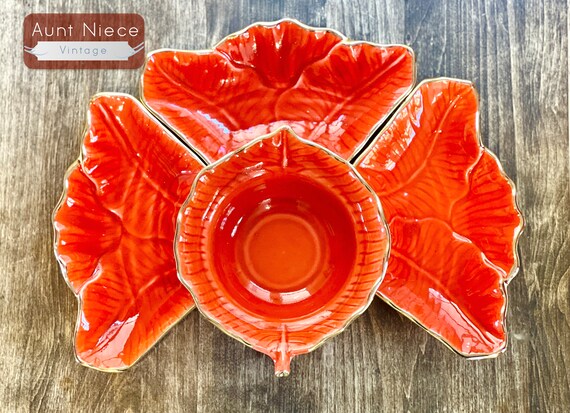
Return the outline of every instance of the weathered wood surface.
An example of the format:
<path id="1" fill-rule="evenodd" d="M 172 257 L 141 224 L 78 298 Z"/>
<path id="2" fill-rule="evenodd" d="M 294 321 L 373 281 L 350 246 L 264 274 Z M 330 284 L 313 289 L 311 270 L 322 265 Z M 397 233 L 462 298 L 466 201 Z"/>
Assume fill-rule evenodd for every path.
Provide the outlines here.
<path id="1" fill-rule="evenodd" d="M 179 0 L 170 3 L 153 1 L 49 1 L 2 1 L 0 18 L 2 67 L 0 75 L 0 278 L 0 411 L 183 411 L 187 412 L 244 411 L 308 412 L 459 411 L 570 411 L 570 207 L 568 95 L 568 5 L 565 0 L 501 1 L 487 0 L 419 1 L 378 0 L 374 2 L 348 0 L 288 1 Z M 226 35 L 253 22 L 291 16 L 311 25 L 333 27 L 353 38 L 385 43 L 407 43 L 415 49 L 418 60 L 418 79 L 446 75 L 474 80 L 481 96 L 481 128 L 483 141 L 500 157 L 509 175 L 516 181 L 527 226 L 520 243 L 522 270 L 509 287 L 509 318 L 510 344 L 506 353 L 491 361 L 464 361 L 378 300 L 348 330 L 311 354 L 294 360 L 292 375 L 286 379 L 274 379 L 270 360 L 227 337 L 193 311 L 133 369 L 123 374 L 105 374 L 78 366 L 72 356 L 72 341 L 77 301 L 60 275 L 52 251 L 51 211 L 60 196 L 65 169 L 77 157 L 89 97 L 99 91 L 137 92 L 139 70 L 29 70 L 22 60 L 22 22 L 27 13 L 56 12 L 139 12 L 146 20 L 147 50 L 162 47 L 205 49 Z"/>

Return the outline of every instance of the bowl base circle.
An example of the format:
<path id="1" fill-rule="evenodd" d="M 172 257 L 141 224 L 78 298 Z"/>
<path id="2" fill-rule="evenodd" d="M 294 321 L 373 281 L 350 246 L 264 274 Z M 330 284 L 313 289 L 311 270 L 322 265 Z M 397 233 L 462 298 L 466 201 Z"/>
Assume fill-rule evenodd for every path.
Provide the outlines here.
<path id="1" fill-rule="evenodd" d="M 290 213 L 269 213 L 259 219 L 245 235 L 243 245 L 238 251 L 241 256 L 238 260 L 243 271 L 247 269 L 255 283 L 265 290 L 285 293 L 301 290 L 319 274 L 318 269 L 321 267 L 326 248 L 323 241 L 311 220 L 301 215 Z"/>

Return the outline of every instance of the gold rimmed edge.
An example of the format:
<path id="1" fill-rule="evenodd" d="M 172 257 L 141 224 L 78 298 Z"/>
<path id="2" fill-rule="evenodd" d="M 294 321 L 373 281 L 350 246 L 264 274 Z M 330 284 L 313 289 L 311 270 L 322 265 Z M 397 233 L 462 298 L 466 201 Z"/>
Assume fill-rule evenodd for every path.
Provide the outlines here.
<path id="1" fill-rule="evenodd" d="M 58 253 L 59 233 L 56 224 L 56 215 L 61 208 L 68 194 L 69 184 L 69 177 L 74 170 L 79 167 L 83 173 L 83 160 L 85 156 L 85 150 L 84 141 L 89 131 L 91 123 L 91 115 L 90 108 L 92 103 L 99 97 L 124 97 L 133 101 L 143 112 L 148 118 L 163 130 L 170 139 L 187 149 L 187 145 L 183 144 L 169 129 L 164 127 L 156 117 L 152 115 L 140 101 L 130 94 L 116 92 L 102 92 L 94 95 L 90 98 L 87 109 L 87 125 L 84 131 L 81 135 L 81 147 L 79 157 L 68 168 L 64 176 L 64 188 L 60 198 L 52 212 L 51 217 L 54 235 L 53 242 L 53 248 L 54 254 L 65 282 L 77 299 L 77 318 L 75 323 L 73 344 L 74 356 L 77 362 L 82 365 L 95 370 L 112 373 L 120 373 L 131 368 L 141 360 L 160 341 L 181 321 L 195 308 L 195 304 L 182 314 L 178 320 L 171 325 L 155 340 L 153 344 L 138 357 L 128 366 L 117 368 L 110 368 L 94 366 L 81 359 L 77 350 L 77 344 L 76 339 L 81 322 L 81 316 L 83 305 L 82 294 L 89 284 L 100 278 L 91 276 L 76 293 L 67 274 L 67 268 L 65 264 Z M 196 159 L 201 163 L 203 168 L 205 165 L 201 159 Z"/>
<path id="2" fill-rule="evenodd" d="M 274 21 L 267 22 L 263 21 L 253 23 L 240 30 L 225 36 L 210 49 L 200 49 L 194 50 L 170 48 L 158 48 L 146 54 L 141 74 L 139 78 L 139 98 L 143 105 L 166 127 L 170 130 L 194 152 L 201 160 L 207 164 L 218 161 L 209 158 L 199 150 L 185 138 L 184 134 L 175 127 L 149 105 L 144 96 L 144 76 L 146 72 L 148 64 L 153 55 L 162 52 L 190 53 L 206 55 L 215 51 L 218 47 L 226 42 L 239 36 L 251 29 L 257 27 L 264 27 L 271 28 L 283 23 L 293 23 L 310 32 L 322 32 L 334 34 L 340 39 L 339 44 L 352 45 L 364 44 L 379 48 L 400 47 L 406 49 L 411 56 L 413 65 L 412 72 L 412 80 L 410 84 L 397 100 L 394 103 L 389 111 L 372 126 L 360 144 L 355 147 L 351 155 L 344 159 L 349 161 L 365 149 L 368 144 L 378 133 L 394 112 L 396 112 L 406 98 L 414 89 L 417 79 L 416 60 L 415 53 L 409 45 L 394 43 L 383 44 L 361 40 L 352 40 L 338 31 L 334 29 L 326 27 L 315 27 L 307 25 L 293 18 L 284 18 Z"/>
<path id="3" fill-rule="evenodd" d="M 333 157 L 337 161 L 348 166 L 350 170 L 364 187 L 370 192 L 376 205 L 381 221 L 386 233 L 386 250 L 383 257 L 384 260 L 381 273 L 375 282 L 364 304 L 345 320 L 344 324 L 339 328 L 325 335 L 314 345 L 308 348 L 306 352 L 291 355 L 291 359 L 298 355 L 309 353 L 316 349 L 329 339 L 341 333 L 359 316 L 365 312 L 372 302 L 377 291 L 386 273 L 391 247 L 391 237 L 388 224 L 385 217 L 380 200 L 375 192 L 350 162 L 319 144 L 299 137 L 289 126 L 284 126 L 271 133 L 259 136 L 238 149 L 227 154 L 215 162 L 207 166 L 196 176 L 190 192 L 186 200 L 182 205 L 177 217 L 174 244 L 174 253 L 178 277 L 182 284 L 190 291 L 199 312 L 209 321 L 224 333 L 230 337 L 253 349 L 269 356 L 269 354 L 257 349 L 254 344 L 250 343 L 244 338 L 228 330 L 201 306 L 193 289 L 185 280 L 181 270 L 181 262 L 177 246 L 180 237 L 182 220 L 189 203 L 195 193 L 198 181 L 202 176 L 226 161 L 264 140 L 268 139 L 284 131 L 302 143 L 318 149 Z M 284 377 L 288 375 L 290 371 L 276 371 L 275 376 Z"/>
<path id="4" fill-rule="evenodd" d="M 508 297 L 507 286 L 520 270 L 520 257 L 518 251 L 518 244 L 525 225 L 524 217 L 519 206 L 519 201 L 516 186 L 505 172 L 503 167 L 497 156 L 483 144 L 480 133 L 479 116 L 480 98 L 473 82 L 466 80 L 448 77 L 439 77 L 424 80 L 417 84 L 403 101 L 398 109 L 394 110 L 384 126 L 378 132 L 376 136 L 368 142 L 365 148 L 359 155 L 349 160 L 351 164 L 356 165 L 361 162 L 385 132 L 394 122 L 400 110 L 411 101 L 422 86 L 431 83 L 446 81 L 462 83 L 470 86 L 474 91 L 477 103 L 476 122 L 476 133 L 478 145 L 481 152 L 477 160 L 467 171 L 467 175 L 471 174 L 473 169 L 485 151 L 492 157 L 498 166 L 500 174 L 510 186 L 515 209 L 520 221 L 513 234 L 513 248 L 514 264 L 506 277 L 501 279 L 500 285 L 505 301 L 501 309 L 501 319 L 505 333 L 505 340 L 500 349 L 494 352 L 473 354 L 465 353 L 455 348 L 439 334 L 429 329 L 410 313 L 398 306 L 379 292 L 377 293 L 380 298 L 393 308 L 434 337 L 455 353 L 469 360 L 491 359 L 496 357 L 507 349 L 508 341 L 508 334 L 506 314 L 508 305 Z M 482 252 L 486 262 L 500 273 L 506 273 L 487 259 Z"/>

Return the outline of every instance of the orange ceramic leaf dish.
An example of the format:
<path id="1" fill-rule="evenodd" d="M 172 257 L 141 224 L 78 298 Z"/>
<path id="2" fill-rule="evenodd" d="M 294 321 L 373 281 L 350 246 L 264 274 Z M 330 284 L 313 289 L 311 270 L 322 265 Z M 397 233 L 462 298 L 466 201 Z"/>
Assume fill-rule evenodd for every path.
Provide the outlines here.
<path id="1" fill-rule="evenodd" d="M 515 190 L 495 156 L 481 145 L 478 134 L 478 100 L 472 83 L 445 78 L 421 82 L 414 90 L 414 54 L 408 47 L 351 41 L 333 30 L 307 27 L 292 19 L 256 24 L 222 40 L 209 51 L 158 50 L 149 55 L 141 77 L 141 103 L 126 94 L 98 95 L 91 103 L 81 159 L 73 165 L 66 176 L 66 191 L 54 214 L 56 255 L 68 284 L 79 298 L 80 310 L 76 330 L 76 357 L 86 366 L 112 371 L 128 368 L 196 304 L 202 313 L 227 333 L 273 358 L 278 376 L 288 374 L 292 357 L 308 352 L 339 331 L 368 306 L 375 293 L 459 353 L 468 357 L 492 357 L 505 349 L 506 286 L 519 269 L 515 245 L 524 223 L 515 201 Z"/>
<path id="2" fill-rule="evenodd" d="M 506 299 L 502 290 L 502 280 L 495 268 L 487 264 L 479 249 L 471 243 L 456 236 L 444 222 L 431 218 L 417 220 L 394 217 L 390 224 L 392 240 L 388 271 L 379 291 L 381 295 L 403 311 L 409 314 L 427 328 L 440 336 L 453 348 L 466 355 L 484 355 L 498 352 L 504 347 L 506 338 L 502 317 Z"/>
<path id="3" fill-rule="evenodd" d="M 179 274 L 192 293 L 201 312 L 228 333 L 275 360 L 277 375 L 288 375 L 290 358 L 311 350 L 328 337 L 342 330 L 348 322 L 368 306 L 383 276 L 389 245 L 388 235 L 377 199 L 349 164 L 321 147 L 299 139 L 288 128 L 257 140 L 201 172 L 187 202 L 180 212 L 176 249 Z"/>
<path id="4" fill-rule="evenodd" d="M 145 67 L 142 79 L 142 98 L 155 114 L 187 140 L 206 159 L 211 161 L 239 148 L 252 139 L 286 125 L 290 127 L 300 136 L 318 143 L 347 159 L 351 158 L 412 86 L 414 79 L 414 59 L 412 51 L 404 46 L 382 46 L 364 42 L 350 42 L 339 34 L 330 30 L 308 28 L 290 19 L 274 23 L 253 25 L 245 30 L 222 41 L 211 51 L 187 51 L 161 50 L 151 54 Z"/>
<path id="5" fill-rule="evenodd" d="M 450 225 L 455 232 L 467 238 L 472 242 L 484 253 L 486 258 L 504 271 L 504 276 L 508 280 L 514 276 L 517 265 L 517 257 L 514 243 L 522 225 L 522 219 L 514 201 L 513 186 L 504 173 L 495 157 L 487 150 L 483 150 L 478 162 L 470 173 L 468 191 L 466 195 L 455 202 L 451 211 Z"/>
<path id="6" fill-rule="evenodd" d="M 92 100 L 89 110 L 89 123 L 84 142 L 81 160 L 71 168 L 66 180 L 66 191 L 54 215 L 56 235 L 56 255 L 69 284 L 80 300 L 80 312 L 76 329 L 76 355 L 81 362 L 101 370 L 120 370 L 128 367 L 141 357 L 155 342 L 194 305 L 190 294 L 177 278 L 172 244 L 176 215 L 191 186 L 193 179 L 202 166 L 181 143 L 163 129 L 135 99 L 125 95 L 100 95 Z"/>
<path id="7" fill-rule="evenodd" d="M 468 356 L 494 355 L 504 349 L 506 342 L 503 320 L 506 303 L 505 282 L 516 270 L 515 243 L 522 226 L 522 219 L 515 203 L 514 190 L 495 159 L 479 142 L 477 126 L 478 105 L 475 90 L 469 82 L 447 79 L 423 82 L 355 164 L 357 168 L 376 191 L 382 201 L 392 236 L 392 251 L 386 277 L 379 290 L 380 296 L 427 329 L 461 354 Z"/>

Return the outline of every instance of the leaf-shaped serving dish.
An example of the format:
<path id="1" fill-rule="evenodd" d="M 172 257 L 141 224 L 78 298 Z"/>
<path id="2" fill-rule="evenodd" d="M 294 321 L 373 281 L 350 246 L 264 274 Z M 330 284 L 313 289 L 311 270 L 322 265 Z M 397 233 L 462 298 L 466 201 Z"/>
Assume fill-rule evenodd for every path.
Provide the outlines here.
<path id="1" fill-rule="evenodd" d="M 522 217 L 516 205 L 514 188 L 495 156 L 482 146 L 478 134 L 478 98 L 471 82 L 445 78 L 423 81 L 414 90 L 414 55 L 408 47 L 349 41 L 333 30 L 312 28 L 288 19 L 276 22 L 255 24 L 225 39 L 208 51 L 160 50 L 149 54 L 141 80 L 141 103 L 126 94 L 100 94 L 91 101 L 81 159 L 68 171 L 65 193 L 54 214 L 55 252 L 69 285 L 78 297 L 80 306 L 76 332 L 76 356 L 84 365 L 112 372 L 130 367 L 196 304 L 201 313 L 233 337 L 273 357 L 278 375 L 288 374 L 290 358 L 309 351 L 342 329 L 367 307 L 375 293 L 461 355 L 475 358 L 495 356 L 505 349 L 507 338 L 505 328 L 506 286 L 517 270 L 516 242 L 522 228 Z"/>

